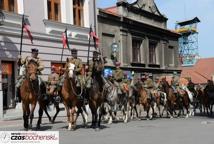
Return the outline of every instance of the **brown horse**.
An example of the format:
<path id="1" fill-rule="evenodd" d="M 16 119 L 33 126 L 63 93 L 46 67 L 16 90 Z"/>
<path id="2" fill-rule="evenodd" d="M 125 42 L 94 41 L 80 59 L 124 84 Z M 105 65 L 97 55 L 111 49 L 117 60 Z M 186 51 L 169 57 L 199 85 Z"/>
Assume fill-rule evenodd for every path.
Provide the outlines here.
<path id="1" fill-rule="evenodd" d="M 31 60 L 28 64 L 26 70 L 26 76 L 20 88 L 20 92 L 21 96 L 23 113 L 24 127 L 27 131 L 27 129 L 32 128 L 32 123 L 34 116 L 34 112 L 37 102 L 38 98 L 40 94 L 39 93 L 39 83 L 37 77 L 37 68 L 38 66 L 35 61 Z M 40 123 L 38 119 L 37 128 L 40 128 Z M 30 117 L 30 126 L 29 123 L 29 115 Z"/>
<path id="2" fill-rule="evenodd" d="M 139 94 L 139 104 L 141 107 L 142 105 L 147 114 L 146 113 L 146 117 L 152 119 L 154 114 L 154 104 L 152 98 L 149 98 L 148 95 L 148 91 L 146 91 L 146 89 L 141 85 L 140 87 L 139 85 L 137 90 Z M 152 115 L 149 115 L 150 108 L 152 108 Z M 139 112 L 139 116 L 141 115 Z"/>
<path id="3" fill-rule="evenodd" d="M 188 116 L 192 114 L 189 109 L 190 107 L 190 101 L 187 91 L 183 89 L 179 89 L 178 92 L 177 100 L 177 104 L 179 111 L 178 116 L 182 115 L 181 114 L 181 110 L 182 111 L 184 116 L 184 112 L 183 108 L 187 109 L 186 110 L 186 118 L 190 117 Z"/>
<path id="4" fill-rule="evenodd" d="M 209 115 L 209 101 L 208 97 L 205 92 L 203 87 L 198 85 L 196 88 L 197 96 L 196 96 L 198 103 L 199 107 L 198 105 L 201 115 L 203 113 Z"/>
<path id="5" fill-rule="evenodd" d="M 166 108 L 167 112 L 167 116 L 169 113 L 171 118 L 173 117 L 173 113 L 176 114 L 175 110 L 176 102 L 177 98 L 176 100 L 176 96 L 173 89 L 172 88 L 166 80 L 167 79 L 163 78 L 162 79 L 160 82 L 160 91 L 164 92 L 165 94 L 166 92 L 167 99 Z"/>
<path id="6" fill-rule="evenodd" d="M 89 91 L 89 106 L 91 110 L 92 114 L 92 122 L 91 127 L 96 129 L 99 128 L 100 128 L 101 119 L 104 109 L 104 103 L 105 97 L 103 93 L 103 87 L 104 85 L 102 73 L 104 66 L 101 59 L 100 60 L 95 62 L 93 66 L 92 75 L 92 79 L 93 83 L 92 86 Z"/>
<path id="7" fill-rule="evenodd" d="M 82 92 L 79 94 L 77 94 L 76 79 L 75 69 L 75 65 L 73 63 L 69 62 L 67 62 L 66 65 L 66 70 L 64 74 L 64 80 L 62 88 L 62 99 L 65 106 L 67 112 L 68 124 L 68 130 L 74 130 L 76 127 L 76 121 L 78 117 L 79 113 L 81 113 L 83 118 L 84 123 L 86 126 L 86 120 L 84 116 L 82 111 L 84 103 L 83 101 L 79 99 L 80 96 Z"/>

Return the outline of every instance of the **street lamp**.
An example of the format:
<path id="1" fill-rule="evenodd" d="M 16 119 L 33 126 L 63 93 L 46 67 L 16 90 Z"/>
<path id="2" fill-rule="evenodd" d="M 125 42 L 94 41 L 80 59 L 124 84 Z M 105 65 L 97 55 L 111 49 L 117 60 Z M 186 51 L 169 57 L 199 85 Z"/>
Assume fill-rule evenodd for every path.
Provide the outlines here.
<path id="1" fill-rule="evenodd" d="M 119 50 L 118 51 L 119 47 L 118 43 L 114 42 L 113 44 L 112 42 L 111 48 L 112 50 L 111 55 L 111 59 L 115 65 L 116 62 L 118 62 L 117 55 L 117 54 Z"/>
<path id="2" fill-rule="evenodd" d="M 3 12 L 1 10 L 0 13 L 0 25 L 4 25 L 3 24 L 5 17 Z"/>

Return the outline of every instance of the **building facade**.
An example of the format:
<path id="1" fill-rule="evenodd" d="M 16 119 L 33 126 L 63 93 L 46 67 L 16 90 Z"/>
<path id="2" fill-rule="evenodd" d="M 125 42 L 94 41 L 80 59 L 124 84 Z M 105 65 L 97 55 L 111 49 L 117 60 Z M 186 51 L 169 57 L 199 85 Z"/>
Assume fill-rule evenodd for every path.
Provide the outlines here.
<path id="1" fill-rule="evenodd" d="M 21 57 L 25 57 L 31 55 L 31 49 L 36 47 L 39 51 L 39 55 L 45 68 L 42 72 L 42 78 L 46 80 L 51 71 L 51 65 L 62 66 L 70 55 L 69 49 L 64 49 L 63 53 L 62 62 L 61 58 L 63 46 L 62 41 L 62 33 L 67 29 L 68 40 L 71 48 L 76 48 L 78 50 L 78 55 L 83 61 L 87 61 L 88 51 L 89 26 L 91 26 L 96 30 L 96 5 L 95 0 L 24 0 L 4 0 L 0 2 L 0 8 L 3 15 L 0 27 L 0 109 L 0 117 L 2 117 L 3 108 L 5 109 L 14 107 L 15 105 L 14 98 L 15 100 L 15 84 L 18 73 L 18 68 L 16 62 L 20 53 L 22 18 L 23 13 L 30 24 L 30 28 L 33 38 L 33 45 L 29 39 L 26 32 L 24 32 L 22 44 L 22 50 Z M 91 46 L 93 46 L 93 42 L 91 42 Z M 89 50 L 93 51 L 93 47 Z M 90 57 L 92 54 L 90 51 Z"/>
<path id="2" fill-rule="evenodd" d="M 180 70 L 178 67 L 180 66 L 179 61 L 178 39 L 180 35 L 167 29 L 167 18 L 160 13 L 156 5 L 153 0 L 138 0 L 132 3 L 130 3 L 124 0 L 121 0 L 117 2 L 116 6 L 104 9 L 99 9 L 98 14 L 98 29 L 99 35 L 101 42 L 101 47 L 103 55 L 107 57 L 108 61 L 106 67 L 114 69 L 114 63 L 110 60 L 112 59 L 112 55 L 116 50 L 117 60 L 122 64 L 121 68 L 128 71 L 135 71 L 136 73 L 140 73 L 149 72 L 153 77 L 158 76 L 165 75 L 169 75 L 176 71 L 180 74 Z"/>

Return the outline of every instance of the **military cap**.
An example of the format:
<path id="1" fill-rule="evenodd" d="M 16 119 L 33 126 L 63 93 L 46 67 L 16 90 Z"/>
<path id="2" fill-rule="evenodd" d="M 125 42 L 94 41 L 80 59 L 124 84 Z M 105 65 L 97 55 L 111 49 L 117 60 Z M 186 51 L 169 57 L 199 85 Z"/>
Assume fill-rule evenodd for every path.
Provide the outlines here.
<path id="1" fill-rule="evenodd" d="M 31 48 L 31 52 L 38 52 L 38 49 L 37 48 L 33 48 L 32 50 Z"/>
<path id="2" fill-rule="evenodd" d="M 93 51 L 93 55 L 98 55 L 101 54 L 97 51 Z"/>
<path id="3" fill-rule="evenodd" d="M 71 48 L 71 53 L 74 54 L 78 53 L 77 52 L 77 49 L 73 48 L 72 50 Z"/>

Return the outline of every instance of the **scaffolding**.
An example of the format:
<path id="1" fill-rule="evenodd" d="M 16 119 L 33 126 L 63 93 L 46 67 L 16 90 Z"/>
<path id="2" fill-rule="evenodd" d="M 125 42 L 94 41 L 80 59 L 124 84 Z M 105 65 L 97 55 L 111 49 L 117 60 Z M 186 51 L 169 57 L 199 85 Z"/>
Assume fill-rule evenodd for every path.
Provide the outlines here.
<path id="1" fill-rule="evenodd" d="M 181 37 L 179 39 L 179 55 L 180 61 L 182 65 L 183 66 L 187 66 L 194 65 L 199 57 L 198 46 L 198 36 L 197 25 L 200 21 L 197 17 L 193 18 L 193 19 L 181 22 L 177 22 L 176 24 L 175 31 L 180 34 L 181 34 Z"/>

